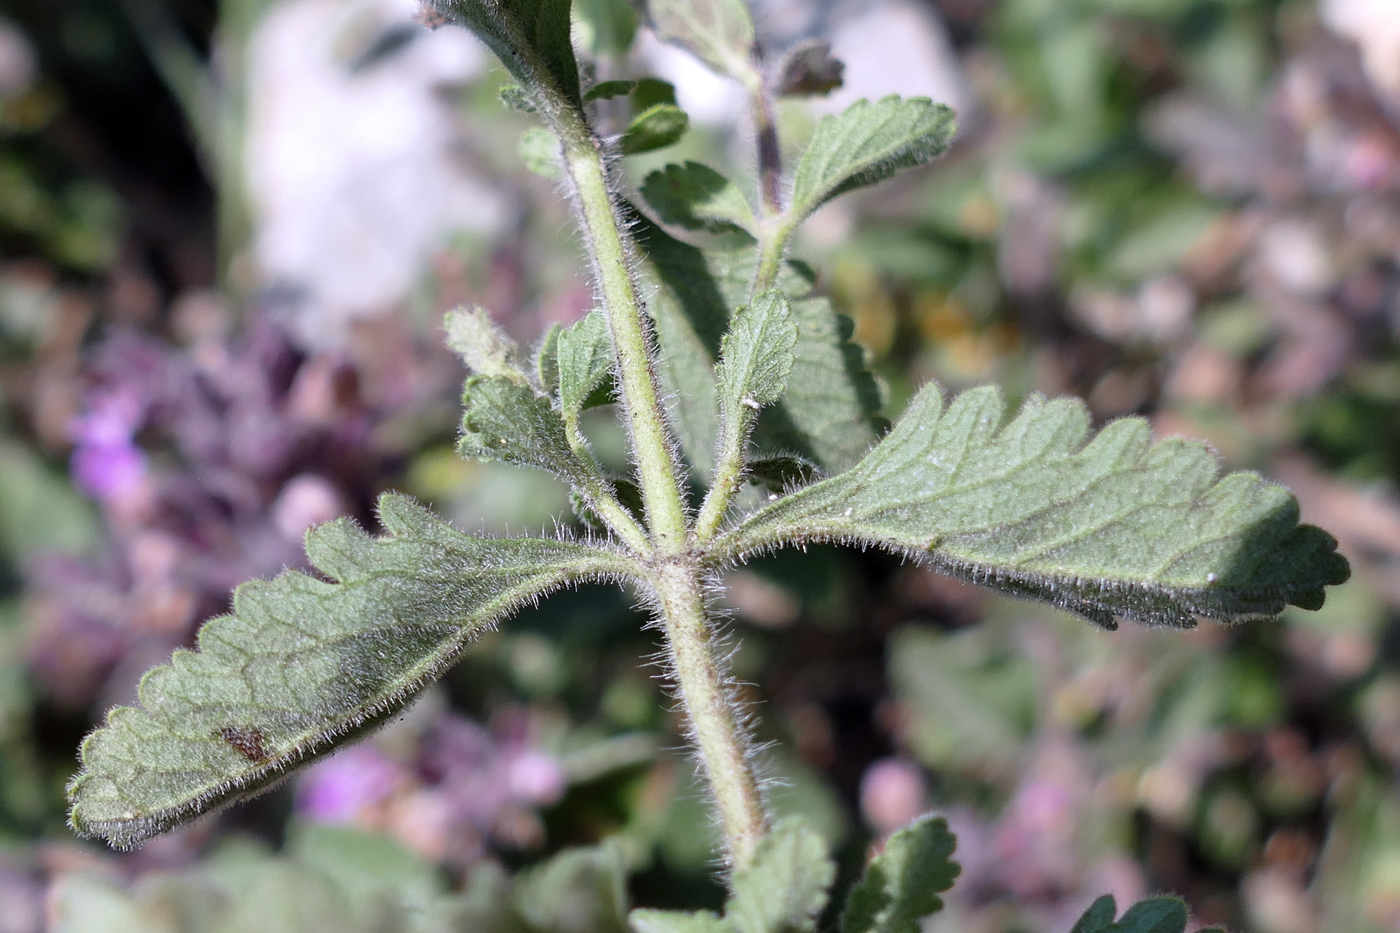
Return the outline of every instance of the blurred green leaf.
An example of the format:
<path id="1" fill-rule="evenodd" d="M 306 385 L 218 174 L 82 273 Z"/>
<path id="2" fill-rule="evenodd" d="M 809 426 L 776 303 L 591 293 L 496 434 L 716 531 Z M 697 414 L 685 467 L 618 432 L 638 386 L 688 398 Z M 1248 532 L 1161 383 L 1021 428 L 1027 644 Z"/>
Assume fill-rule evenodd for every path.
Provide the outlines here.
<path id="1" fill-rule="evenodd" d="M 944 901 L 936 895 L 951 888 L 961 867 L 950 859 L 955 847 L 955 840 L 943 819 L 926 816 L 893 834 L 880 854 L 870 862 L 861 878 L 850 892 L 841 922 L 842 933 L 919 933 L 919 920 L 942 909 Z"/>
<path id="2" fill-rule="evenodd" d="M 670 146 L 679 141 L 689 128 L 689 119 L 686 113 L 674 104 L 663 103 L 652 106 L 633 117 L 620 142 L 621 152 L 625 155 L 639 154 Z"/>
<path id="3" fill-rule="evenodd" d="M 755 34 L 754 24 L 744 0 L 647 0 L 647 8 L 652 25 L 661 41 L 675 44 L 691 52 L 718 72 L 742 80 L 750 79 L 756 71 L 753 61 Z"/>
<path id="4" fill-rule="evenodd" d="M 33 452 L 22 444 L 0 439 L 0 475 L 5 478 L 0 484 L 0 552 L 9 560 L 18 562 L 40 552 L 57 552 L 77 555 L 93 552 L 100 539 L 100 530 L 96 514 L 91 504 L 76 492 L 66 479 L 51 469 Z"/>

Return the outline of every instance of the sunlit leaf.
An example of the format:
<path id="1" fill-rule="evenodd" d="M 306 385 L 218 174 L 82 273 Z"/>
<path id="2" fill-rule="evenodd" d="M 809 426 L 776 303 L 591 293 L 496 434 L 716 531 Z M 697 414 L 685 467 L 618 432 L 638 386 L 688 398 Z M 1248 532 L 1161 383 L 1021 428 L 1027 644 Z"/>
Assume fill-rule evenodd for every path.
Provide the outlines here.
<path id="1" fill-rule="evenodd" d="M 387 493 L 378 504 L 385 535 L 371 538 L 345 519 L 321 525 L 308 534 L 307 555 L 325 580 L 297 572 L 242 585 L 235 593 L 233 614 L 211 620 L 201 629 L 196 651 L 177 651 L 170 664 L 151 670 L 141 681 L 138 706 L 116 708 L 82 746 L 82 769 L 69 786 L 72 828 L 124 849 L 222 804 L 256 794 L 298 767 L 392 716 L 454 662 L 465 645 L 489 626 L 542 595 L 576 581 L 612 577 L 627 570 L 622 558 L 592 546 L 545 539 L 478 539 L 456 531 L 406 497 Z"/>
<path id="2" fill-rule="evenodd" d="M 457 449 L 464 458 L 485 461 L 501 461 L 545 470 L 576 486 L 588 486 L 590 476 L 570 446 L 561 414 L 546 397 L 537 394 L 530 386 L 502 377 L 472 376 L 464 383 L 462 431 Z"/>
<path id="3" fill-rule="evenodd" d="M 822 117 L 794 172 L 791 209 L 795 216 L 803 217 L 831 198 L 855 188 L 875 184 L 903 168 L 923 164 L 946 151 L 954 133 L 954 112 L 948 107 L 925 99 L 888 96 L 876 102 L 857 101 L 840 114 Z"/>
<path id="4" fill-rule="evenodd" d="M 779 291 L 771 290 L 760 295 L 749 305 L 739 308 L 731 318 L 731 328 L 722 341 L 720 362 L 715 370 L 720 402 L 722 436 L 743 439 L 762 408 L 778 401 L 783 396 L 794 361 L 793 348 L 797 340 L 797 328 L 787 300 Z"/>
<path id="5" fill-rule="evenodd" d="M 1299 523 L 1297 502 L 1288 491 L 1248 472 L 1219 477 L 1218 459 L 1204 444 L 1173 439 L 1153 444 L 1146 421 L 1130 418 L 1111 423 L 1090 440 L 1088 413 L 1080 401 L 1032 396 L 1009 422 L 1000 391 L 989 387 L 965 392 L 945 410 L 940 388 L 929 384 L 915 398 L 895 428 L 850 472 L 804 489 L 752 515 L 720 545 L 732 555 L 800 540 L 836 540 L 874 544 L 916 557 L 949 574 L 1017 596 L 1042 600 L 1111 628 L 1121 618 L 1190 628 L 1200 616 L 1226 622 L 1276 615 L 1288 603 L 1315 609 L 1323 603 L 1325 586 L 1343 582 L 1350 572 L 1329 534 Z"/>

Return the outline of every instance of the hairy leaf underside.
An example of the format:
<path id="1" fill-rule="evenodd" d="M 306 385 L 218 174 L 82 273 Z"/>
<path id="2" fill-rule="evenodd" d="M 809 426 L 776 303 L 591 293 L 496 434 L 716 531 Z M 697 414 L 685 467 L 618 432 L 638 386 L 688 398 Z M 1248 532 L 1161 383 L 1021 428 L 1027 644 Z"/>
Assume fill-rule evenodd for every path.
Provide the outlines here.
<path id="1" fill-rule="evenodd" d="M 1342 583 L 1350 573 L 1330 534 L 1298 522 L 1297 502 L 1287 490 L 1244 471 L 1220 478 L 1217 459 L 1205 444 L 1172 439 L 1153 444 L 1147 422 L 1133 417 L 1111 423 L 1090 440 L 1088 412 L 1080 401 L 1032 396 L 1008 423 L 1001 391 L 990 387 L 965 392 L 946 408 L 939 387 L 930 384 L 918 394 L 893 430 L 852 471 L 803 489 L 750 516 L 717 546 L 731 557 L 787 543 L 826 540 L 873 544 L 925 560 L 946 573 L 1018 596 L 1042 600 L 1111 628 L 1120 617 L 1151 624 L 1191 627 L 1198 616 L 1226 622 L 1276 615 L 1288 602 L 1310 609 L 1322 605 L 1324 586 Z"/>
<path id="2" fill-rule="evenodd" d="M 617 576 L 630 566 L 621 558 L 593 546 L 556 540 L 473 538 L 451 528 L 405 496 L 385 494 L 378 505 L 385 536 L 372 538 L 344 519 L 321 525 L 307 535 L 308 557 L 329 582 L 296 571 L 238 587 L 233 614 L 209 621 L 200 631 L 197 651 L 177 651 L 170 664 L 151 670 L 141 681 L 138 706 L 115 708 L 82 745 L 82 769 L 69 786 L 72 828 L 124 849 L 207 810 L 268 788 L 287 771 L 393 715 L 453 663 L 467 642 L 517 608 L 569 583 Z"/>

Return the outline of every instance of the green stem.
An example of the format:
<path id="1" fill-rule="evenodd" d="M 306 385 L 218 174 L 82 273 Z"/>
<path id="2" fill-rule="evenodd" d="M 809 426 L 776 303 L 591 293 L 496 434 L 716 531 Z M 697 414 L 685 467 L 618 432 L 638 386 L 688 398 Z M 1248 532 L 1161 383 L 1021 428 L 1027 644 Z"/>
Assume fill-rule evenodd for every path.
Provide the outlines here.
<path id="1" fill-rule="evenodd" d="M 657 553 L 666 556 L 682 553 L 687 546 L 688 531 L 684 501 L 660 402 L 643 315 L 643 307 L 632 276 L 630 257 L 623 240 L 597 143 L 578 119 L 578 126 L 560 126 L 565 166 L 575 190 L 585 236 L 597 272 L 618 361 L 620 384 L 649 527 Z"/>
<path id="2" fill-rule="evenodd" d="M 640 555 L 648 553 L 650 544 L 646 533 L 633 516 L 615 497 L 578 425 L 577 417 L 565 417 L 566 438 L 575 455 L 588 471 L 593 483 L 584 491 L 588 504 L 604 522 L 607 527 Z"/>
<path id="3" fill-rule="evenodd" d="M 738 710 L 738 703 L 724 667 L 716 654 L 699 583 L 699 568 L 685 560 L 657 564 L 653 581 L 662 612 L 672 670 L 678 684 L 678 692 L 690 720 L 692 734 L 712 790 L 732 867 L 741 869 L 749 864 L 757 844 L 769 830 L 769 821 L 754 767 L 752 748 Z"/>
<path id="4" fill-rule="evenodd" d="M 560 139 L 564 166 L 575 195 L 583 233 L 598 276 L 618 364 L 618 376 L 651 539 L 651 583 L 659 606 L 674 675 L 713 792 L 731 861 L 739 868 L 747 864 L 769 825 L 749 751 L 750 744 L 722 660 L 716 656 L 702 595 L 702 571 L 689 554 L 691 543 L 683 491 L 659 397 L 642 304 L 632 270 L 632 257 L 621 234 L 622 226 L 610 192 L 600 147 L 581 115 L 556 96 L 545 115 Z"/>

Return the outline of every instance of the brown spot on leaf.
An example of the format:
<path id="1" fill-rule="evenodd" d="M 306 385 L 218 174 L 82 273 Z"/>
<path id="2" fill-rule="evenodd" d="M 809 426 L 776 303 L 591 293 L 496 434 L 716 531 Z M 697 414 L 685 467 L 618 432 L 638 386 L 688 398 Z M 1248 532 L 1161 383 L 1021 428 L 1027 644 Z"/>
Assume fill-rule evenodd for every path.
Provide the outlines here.
<path id="1" fill-rule="evenodd" d="M 256 727 L 225 726 L 219 730 L 218 735 L 222 739 L 245 757 L 254 762 L 262 762 L 269 758 L 270 754 L 265 746 L 266 737 L 262 731 Z"/>

